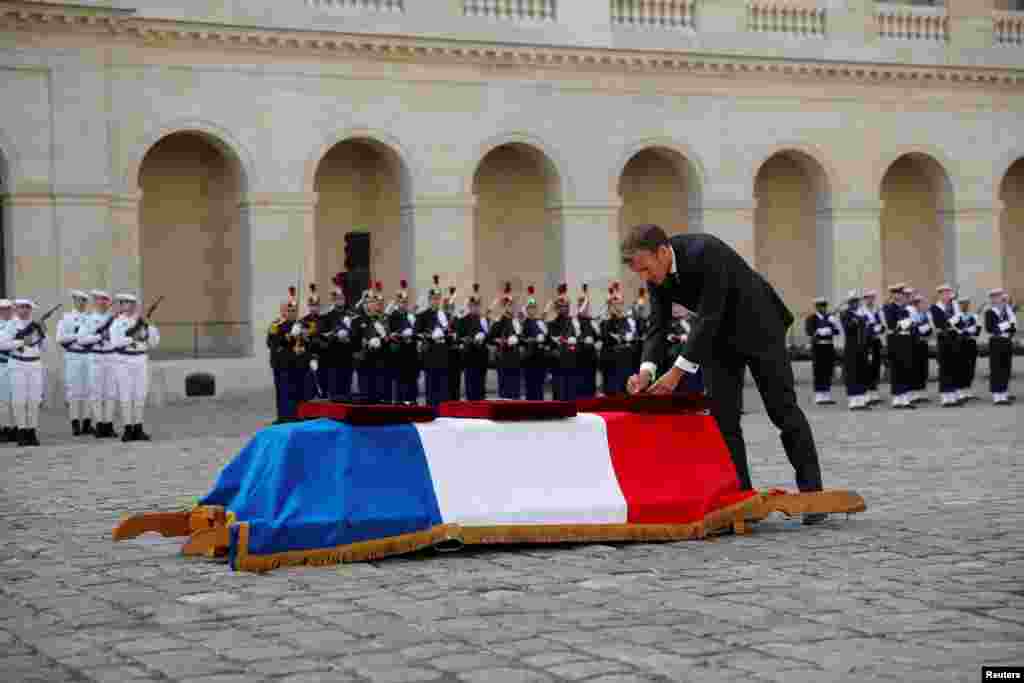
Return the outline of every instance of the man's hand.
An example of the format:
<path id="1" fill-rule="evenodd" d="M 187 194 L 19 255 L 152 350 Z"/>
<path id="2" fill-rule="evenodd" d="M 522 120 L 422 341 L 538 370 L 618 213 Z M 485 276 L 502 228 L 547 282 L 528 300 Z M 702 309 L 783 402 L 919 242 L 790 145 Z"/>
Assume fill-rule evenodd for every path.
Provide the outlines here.
<path id="1" fill-rule="evenodd" d="M 633 395 L 641 393 L 645 391 L 651 383 L 652 379 L 651 375 L 646 370 L 642 370 L 628 378 L 627 384 L 627 390 L 629 394 Z"/>
<path id="2" fill-rule="evenodd" d="M 663 375 L 649 390 L 649 393 L 660 395 L 672 394 L 678 385 L 683 375 L 683 370 L 673 366 L 670 370 Z"/>

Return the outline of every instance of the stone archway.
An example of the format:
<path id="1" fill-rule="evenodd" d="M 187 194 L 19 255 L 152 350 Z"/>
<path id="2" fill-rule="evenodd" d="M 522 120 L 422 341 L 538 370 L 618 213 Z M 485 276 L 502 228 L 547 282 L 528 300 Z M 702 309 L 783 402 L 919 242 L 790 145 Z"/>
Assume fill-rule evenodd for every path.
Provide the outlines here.
<path id="1" fill-rule="evenodd" d="M 236 357 L 251 354 L 252 334 L 248 328 L 251 292 L 251 264 L 249 238 L 239 205 L 246 190 L 246 178 L 238 156 L 225 142 L 203 131 L 178 131 L 162 137 L 146 153 L 139 167 L 138 184 L 141 191 L 138 240 L 141 290 L 146 302 L 165 294 L 158 316 L 162 334 L 159 357 L 192 356 Z"/>
<path id="2" fill-rule="evenodd" d="M 538 298 L 546 300 L 554 291 L 561 273 L 562 232 L 561 227 L 561 180 L 553 162 L 543 151 L 527 143 L 512 142 L 499 145 L 484 155 L 476 168 L 473 179 L 473 193 L 476 199 L 474 213 L 474 248 L 475 278 L 481 285 L 481 292 L 488 303 L 500 292 L 504 282 L 511 281 L 515 292 L 520 296 L 531 283 L 537 288 Z"/>
<path id="3" fill-rule="evenodd" d="M 956 268 L 954 206 L 952 184 L 948 174 L 941 164 L 931 156 L 918 152 L 901 155 L 887 168 L 881 183 L 881 246 L 883 283 L 904 282 L 930 298 L 939 284 L 947 282 L 956 287 Z"/>
<path id="4" fill-rule="evenodd" d="M 701 187 L 699 174 L 692 161 L 676 150 L 661 146 L 651 146 L 638 151 L 626 161 L 619 177 L 617 190 L 622 202 L 618 217 L 618 234 L 621 239 L 629 227 L 643 223 L 659 224 L 670 235 L 700 231 L 701 203 Z M 644 283 L 626 267 L 622 266 L 619 274 L 628 298 Z"/>
<path id="5" fill-rule="evenodd" d="M 1013 302 L 1018 303 L 1024 300 L 1024 158 L 1020 158 L 1011 165 L 1002 179 L 999 188 L 999 197 L 1003 204 L 1000 220 L 1000 228 L 1003 280 L 1002 286 L 1011 294 Z"/>
<path id="6" fill-rule="evenodd" d="M 387 291 L 395 291 L 401 278 L 411 278 L 411 273 L 402 272 L 404 254 L 411 249 L 410 236 L 405 234 L 402 223 L 402 208 L 408 204 L 411 193 L 411 180 L 407 164 L 394 148 L 371 137 L 353 137 L 336 142 L 321 158 L 316 168 L 313 186 L 318 198 L 315 217 L 316 271 L 318 284 L 326 292 L 335 273 L 345 271 L 344 235 L 349 232 L 366 232 L 370 234 L 370 280 L 381 280 Z"/>
<path id="7" fill-rule="evenodd" d="M 833 232 L 831 208 L 831 188 L 826 171 L 819 161 L 805 152 L 789 149 L 777 152 L 764 161 L 756 173 L 754 184 L 755 206 L 754 225 L 754 265 L 773 285 L 793 311 L 813 310 L 812 301 L 815 296 L 829 296 L 832 288 Z"/>

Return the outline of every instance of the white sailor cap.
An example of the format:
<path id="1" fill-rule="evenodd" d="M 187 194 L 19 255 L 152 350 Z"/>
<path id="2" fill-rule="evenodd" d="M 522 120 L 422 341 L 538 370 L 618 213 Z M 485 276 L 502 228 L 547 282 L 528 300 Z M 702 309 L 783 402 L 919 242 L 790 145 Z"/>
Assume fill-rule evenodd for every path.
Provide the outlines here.
<path id="1" fill-rule="evenodd" d="M 1006 291 L 1001 288 L 997 288 L 989 291 L 988 295 L 991 297 L 998 296 L 1002 296 Z"/>
<path id="2" fill-rule="evenodd" d="M 905 293 L 904 289 L 907 289 L 907 285 L 902 282 L 889 286 L 889 293 Z"/>
<path id="3" fill-rule="evenodd" d="M 5 309 L 14 307 L 12 301 L 8 299 L 0 299 L 0 308 Z"/>
<path id="4" fill-rule="evenodd" d="M 950 291 L 951 292 L 955 290 L 947 283 L 943 283 L 936 288 L 936 292 L 939 293 L 946 291 Z"/>
<path id="5" fill-rule="evenodd" d="M 120 293 L 116 295 L 116 300 L 120 302 L 126 302 L 137 303 L 137 298 L 134 294 L 128 293 Z"/>
<path id="6" fill-rule="evenodd" d="M 111 296 L 108 292 L 101 290 L 95 289 L 90 292 L 91 297 L 95 299 L 101 299 L 111 300 Z"/>
<path id="7" fill-rule="evenodd" d="M 13 303 L 17 307 L 23 307 L 36 308 L 35 304 L 32 300 L 28 299 L 15 299 Z"/>
<path id="8" fill-rule="evenodd" d="M 89 298 L 89 295 L 84 292 L 84 291 L 76 289 L 70 290 L 70 296 L 75 299 L 82 299 L 84 300 Z"/>
<path id="9" fill-rule="evenodd" d="M 816 305 L 824 305 L 828 303 L 828 301 L 826 297 L 817 297 L 812 301 Z"/>
<path id="10" fill-rule="evenodd" d="M 848 300 L 860 299 L 861 298 L 859 290 L 854 289 L 849 291 L 847 297 Z"/>
<path id="11" fill-rule="evenodd" d="M 911 287 L 907 286 L 902 289 L 902 293 L 905 295 L 911 296 L 915 294 L 915 290 Z"/>
<path id="12" fill-rule="evenodd" d="M 870 290 L 865 291 L 864 296 L 866 298 L 872 297 L 876 297 L 879 295 L 878 294 L 877 290 L 872 289 L 868 289 Z"/>

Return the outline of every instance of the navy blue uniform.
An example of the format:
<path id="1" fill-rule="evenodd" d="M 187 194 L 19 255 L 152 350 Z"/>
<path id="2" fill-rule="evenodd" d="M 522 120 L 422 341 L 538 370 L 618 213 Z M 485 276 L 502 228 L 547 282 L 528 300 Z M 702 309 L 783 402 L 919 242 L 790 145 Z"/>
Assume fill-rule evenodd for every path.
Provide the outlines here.
<path id="1" fill-rule="evenodd" d="M 524 348 L 522 358 L 522 371 L 525 387 L 525 399 L 530 400 L 544 400 L 544 387 L 548 370 L 548 347 L 547 326 L 544 321 L 534 318 L 527 318 L 523 324 Z"/>
<path id="2" fill-rule="evenodd" d="M 867 391 L 868 353 L 867 320 L 855 310 L 848 309 L 841 314 L 840 318 L 844 333 L 844 348 L 843 352 L 844 376 L 848 398 L 853 398 L 865 395 Z"/>
<path id="3" fill-rule="evenodd" d="M 576 329 L 571 318 L 561 315 L 548 324 L 549 336 L 552 340 L 551 365 L 552 371 L 553 399 L 559 401 L 576 401 L 579 383 L 577 368 L 578 359 L 577 346 L 578 342 Z"/>
<path id="4" fill-rule="evenodd" d="M 418 398 L 418 384 L 420 368 L 418 347 L 414 327 L 415 317 L 407 312 L 397 308 L 388 316 L 389 348 L 392 368 L 393 400 L 397 402 L 416 403 Z"/>
<path id="5" fill-rule="evenodd" d="M 522 399 L 522 345 L 525 340 L 521 338 L 524 331 L 523 325 L 509 315 L 506 315 L 491 325 L 487 343 L 496 346 L 496 365 L 497 365 L 499 397 L 506 399 Z"/>
<path id="6" fill-rule="evenodd" d="M 422 360 L 426 382 L 426 397 L 428 405 L 436 406 L 450 398 L 449 377 L 451 362 L 451 347 L 454 335 L 449 332 L 449 323 L 447 315 L 442 311 L 429 309 L 420 313 L 416 319 L 415 332 L 422 341 Z"/>
<path id="7" fill-rule="evenodd" d="M 929 311 L 937 333 L 937 357 L 939 373 L 939 391 L 945 395 L 955 393 L 957 389 L 957 378 L 961 373 L 958 369 L 959 356 L 960 336 L 956 326 L 959 321 L 959 317 L 956 313 L 952 304 L 946 305 L 932 304 Z"/>
<path id="8" fill-rule="evenodd" d="M 486 378 L 489 362 L 489 350 L 486 342 L 489 329 L 488 322 L 477 314 L 467 314 L 459 319 L 456 324 L 457 335 L 465 384 L 466 399 L 471 401 L 484 400 L 486 392 Z"/>
<path id="9" fill-rule="evenodd" d="M 579 330 L 578 334 L 577 377 L 578 385 L 577 398 L 593 398 L 597 392 L 597 381 L 598 353 L 596 344 L 600 336 L 599 332 L 592 319 L 588 316 L 577 316 L 576 322 Z"/>
<path id="10" fill-rule="evenodd" d="M 805 319 L 805 332 L 810 339 L 812 356 L 812 363 L 814 382 L 814 392 L 819 393 L 830 393 L 832 384 L 836 357 L 834 338 L 840 334 L 839 326 L 828 316 L 816 312 Z"/>
<path id="11" fill-rule="evenodd" d="M 929 350 L 928 339 L 934 335 L 934 328 L 926 310 L 925 312 L 916 312 L 914 316 L 914 323 L 912 327 L 914 374 L 914 380 L 911 387 L 913 391 L 922 392 L 926 391 L 929 374 Z"/>
<path id="12" fill-rule="evenodd" d="M 989 334 L 990 392 L 995 395 L 1007 393 L 1012 369 L 1012 360 L 1013 354 L 1012 339 L 1016 332 L 1016 326 L 1008 311 L 1002 305 L 995 309 L 991 308 L 985 311 L 985 329 Z"/>
<path id="13" fill-rule="evenodd" d="M 978 353 L 977 339 L 981 331 L 981 326 L 975 315 L 969 312 L 963 312 L 955 326 L 960 336 L 958 370 L 956 381 L 957 390 L 969 394 L 975 378 Z"/>
<path id="14" fill-rule="evenodd" d="M 387 321 L 382 315 L 371 316 L 363 315 L 356 319 L 354 326 L 354 336 L 359 350 L 357 354 L 358 364 L 357 372 L 359 392 L 364 399 L 376 403 L 385 403 L 390 401 L 391 389 L 391 368 L 389 360 Z"/>
<path id="15" fill-rule="evenodd" d="M 891 393 L 894 399 L 899 399 L 910 391 L 913 375 L 913 354 L 910 312 L 905 307 L 890 301 L 883 308 L 883 313 L 888 331 L 887 344 L 887 355 L 890 372 Z"/>
<path id="16" fill-rule="evenodd" d="M 601 322 L 601 334 L 602 348 L 600 354 L 601 371 L 603 380 L 603 393 L 607 396 L 617 395 L 626 393 L 626 385 L 633 368 L 633 348 L 632 339 L 627 340 L 627 336 L 632 331 L 626 317 L 611 317 Z"/>

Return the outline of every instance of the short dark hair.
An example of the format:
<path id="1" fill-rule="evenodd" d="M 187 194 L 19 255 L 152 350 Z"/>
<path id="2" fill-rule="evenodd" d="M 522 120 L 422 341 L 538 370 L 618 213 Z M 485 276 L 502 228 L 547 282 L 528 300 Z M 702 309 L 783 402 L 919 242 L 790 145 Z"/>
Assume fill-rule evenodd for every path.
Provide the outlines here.
<path id="1" fill-rule="evenodd" d="M 620 246 L 622 262 L 628 265 L 636 253 L 640 251 L 656 252 L 659 247 L 670 245 L 668 236 L 662 228 L 654 224 L 640 224 L 629 228 Z"/>

